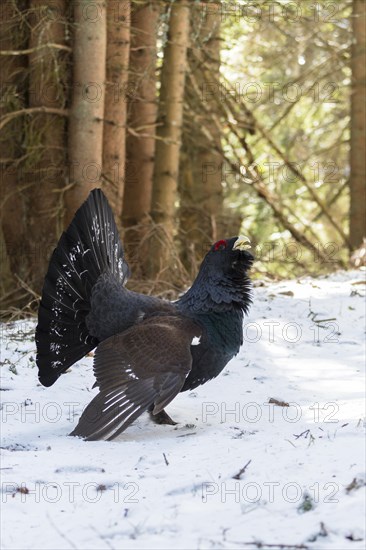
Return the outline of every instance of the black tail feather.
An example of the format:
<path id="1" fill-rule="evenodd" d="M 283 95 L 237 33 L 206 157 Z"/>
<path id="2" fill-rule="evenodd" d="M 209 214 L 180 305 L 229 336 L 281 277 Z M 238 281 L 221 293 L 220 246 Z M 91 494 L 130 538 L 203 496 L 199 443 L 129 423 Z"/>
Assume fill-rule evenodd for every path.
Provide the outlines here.
<path id="1" fill-rule="evenodd" d="M 77 212 L 66 232 L 62 235 L 58 244 L 52 255 L 45 279 L 38 316 L 38 323 L 36 331 L 37 361 L 40 382 L 46 386 L 51 386 L 64 371 L 97 345 L 99 340 L 89 334 L 85 321 L 90 309 L 90 298 L 93 287 L 101 274 L 106 272 L 110 273 L 123 285 L 129 276 L 129 269 L 125 258 L 112 211 L 105 196 L 100 189 L 94 189 Z"/>

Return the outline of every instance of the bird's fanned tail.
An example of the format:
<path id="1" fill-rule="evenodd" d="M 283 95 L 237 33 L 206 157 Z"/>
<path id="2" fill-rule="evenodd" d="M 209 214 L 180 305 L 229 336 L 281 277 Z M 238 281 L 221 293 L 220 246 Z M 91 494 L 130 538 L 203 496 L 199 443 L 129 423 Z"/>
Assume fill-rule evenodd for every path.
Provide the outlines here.
<path id="1" fill-rule="evenodd" d="M 85 320 L 90 310 L 90 299 L 92 290 L 100 275 L 107 272 L 122 284 L 126 281 L 129 271 L 112 212 L 106 198 L 100 189 L 95 189 L 77 212 L 71 224 L 61 237 L 52 255 L 45 279 L 38 316 L 38 323 L 36 331 L 37 361 L 40 382 L 46 386 L 51 386 L 64 371 L 98 344 L 98 340 L 89 334 Z"/>

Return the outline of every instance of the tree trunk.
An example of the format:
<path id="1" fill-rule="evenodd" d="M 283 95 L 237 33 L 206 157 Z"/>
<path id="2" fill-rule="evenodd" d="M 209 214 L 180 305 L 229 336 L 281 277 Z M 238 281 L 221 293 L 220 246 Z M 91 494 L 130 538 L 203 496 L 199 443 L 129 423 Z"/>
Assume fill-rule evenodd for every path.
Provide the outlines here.
<path id="1" fill-rule="evenodd" d="M 181 257 L 184 264 L 194 275 L 197 264 L 202 258 L 210 243 L 223 235 L 224 223 L 222 173 L 223 158 L 219 128 L 213 121 L 209 113 L 217 110 L 216 100 L 210 94 L 204 95 L 205 85 L 212 80 L 209 71 L 218 76 L 220 69 L 220 27 L 221 15 L 216 2 L 205 5 L 206 11 L 202 11 L 202 5 L 194 11 L 193 23 L 197 30 L 192 33 L 199 38 L 199 44 L 195 44 L 194 52 L 189 52 L 190 69 L 186 84 L 187 111 L 183 136 L 184 155 L 181 160 L 182 167 L 179 186 L 180 196 L 179 226 L 182 245 Z M 190 92 L 193 78 L 202 95 L 198 100 L 196 94 Z"/>
<path id="2" fill-rule="evenodd" d="M 13 293 L 9 301 L 7 297 L 8 293 L 16 288 L 15 273 L 24 278 L 29 271 L 24 248 L 25 238 L 25 206 L 24 195 L 19 182 L 22 168 L 18 160 L 22 155 L 23 135 L 23 118 L 13 118 L 0 133 L 0 218 L 1 305 L 4 309 L 9 305 L 22 305 Z M 25 56 L 10 55 L 1 57 L 1 77 L 2 99 L 0 103 L 0 117 L 17 110 L 21 110 L 24 106 L 26 71 L 27 61 Z M 7 2 L 5 6 L 0 9 L 0 50 L 11 51 L 27 48 L 28 28 L 21 24 L 19 14 L 25 7 L 23 2 L 18 2 L 11 4 Z"/>
<path id="3" fill-rule="evenodd" d="M 351 175 L 350 180 L 350 240 L 352 249 L 358 248 L 366 235 L 366 138 L 365 130 L 366 118 L 365 86 L 366 80 L 366 0 L 353 0 L 353 12 L 352 16 L 353 26 L 353 41 L 351 65 L 352 69 L 351 123 L 350 158 Z"/>
<path id="4" fill-rule="evenodd" d="M 150 276 L 156 276 L 163 269 L 171 265 L 173 236 L 175 227 L 175 204 L 177 197 L 177 187 L 179 167 L 179 157 L 182 126 L 185 77 L 187 66 L 187 49 L 189 36 L 190 18 L 189 3 L 185 0 L 177 0 L 172 5 L 171 10 L 167 40 L 164 50 L 164 57 L 161 75 L 157 136 L 153 189 L 151 207 L 151 215 L 155 225 L 150 244 L 149 271 Z"/>
<path id="5" fill-rule="evenodd" d="M 80 0 L 74 4 L 74 26 L 72 100 L 69 125 L 69 166 L 71 186 L 65 195 L 65 226 L 69 223 L 75 212 L 86 198 L 91 190 L 101 185 L 103 138 L 104 103 L 105 93 L 106 57 L 106 10 L 104 1 L 90 3 L 89 0 Z"/>
<path id="6" fill-rule="evenodd" d="M 32 186 L 26 191 L 28 217 L 27 232 L 27 241 L 32 279 L 28 284 L 40 294 L 50 255 L 57 242 L 62 226 L 62 193 L 65 182 L 66 149 L 65 144 L 65 118 L 52 114 L 36 113 L 27 121 L 26 146 L 29 156 L 28 163 L 30 168 L 26 182 Z M 44 17 L 44 11 L 48 4 L 45 0 L 31 0 L 30 6 L 31 10 L 29 21 L 31 29 L 29 48 L 34 50 L 29 56 L 29 107 L 54 107 L 63 108 L 66 103 L 64 88 L 66 84 L 66 61 L 65 52 L 48 48 L 38 49 L 40 45 L 51 43 L 60 45 L 65 44 L 66 0 L 56 0 L 51 4 L 55 17 Z"/>
<path id="7" fill-rule="evenodd" d="M 131 21 L 131 40 L 129 90 L 129 100 L 128 107 L 129 111 L 128 124 L 133 133 L 127 135 L 127 160 L 125 176 L 125 189 L 123 215 L 123 224 L 126 229 L 125 233 L 124 242 L 129 260 L 139 268 L 140 274 L 144 275 L 144 264 L 147 257 L 140 243 L 146 234 L 148 227 L 148 217 L 150 210 L 153 180 L 155 145 L 155 129 L 157 113 L 156 60 L 157 27 L 159 18 L 159 4 L 150 1 L 140 5 L 134 5 Z"/>
<path id="8" fill-rule="evenodd" d="M 124 189 L 126 130 L 127 107 L 126 96 L 128 78 L 128 68 L 130 44 L 130 2 L 117 3 L 110 0 L 107 4 L 107 24 L 106 83 L 105 120 L 103 140 L 103 187 L 119 222 L 121 220 Z"/>

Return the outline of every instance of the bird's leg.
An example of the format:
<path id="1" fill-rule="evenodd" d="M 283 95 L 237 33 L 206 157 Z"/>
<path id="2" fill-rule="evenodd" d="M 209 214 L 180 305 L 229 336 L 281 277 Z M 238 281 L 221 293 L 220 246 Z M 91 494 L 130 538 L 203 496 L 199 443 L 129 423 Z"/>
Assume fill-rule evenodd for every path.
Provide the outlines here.
<path id="1" fill-rule="evenodd" d="M 153 414 L 154 404 L 153 404 L 149 407 L 148 411 L 151 419 L 154 423 L 159 424 L 173 425 L 177 425 L 177 422 L 176 422 L 163 410 L 156 414 Z"/>

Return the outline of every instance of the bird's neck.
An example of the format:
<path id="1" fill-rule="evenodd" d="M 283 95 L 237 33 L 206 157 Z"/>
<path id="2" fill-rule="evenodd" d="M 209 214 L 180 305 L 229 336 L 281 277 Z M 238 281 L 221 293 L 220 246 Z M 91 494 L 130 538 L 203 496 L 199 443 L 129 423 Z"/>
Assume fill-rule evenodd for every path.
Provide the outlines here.
<path id="1" fill-rule="evenodd" d="M 219 312 L 238 310 L 247 313 L 252 302 L 251 295 L 251 280 L 244 274 L 234 274 L 231 276 L 224 275 L 218 276 L 210 276 L 203 270 L 201 270 L 190 289 L 178 300 L 177 305 L 179 309 L 192 313 L 200 313 Z"/>

